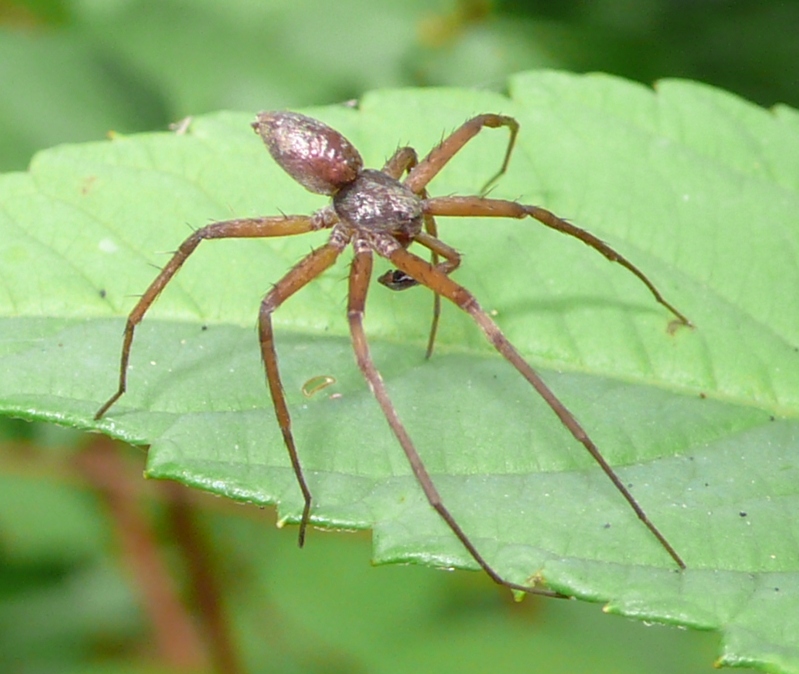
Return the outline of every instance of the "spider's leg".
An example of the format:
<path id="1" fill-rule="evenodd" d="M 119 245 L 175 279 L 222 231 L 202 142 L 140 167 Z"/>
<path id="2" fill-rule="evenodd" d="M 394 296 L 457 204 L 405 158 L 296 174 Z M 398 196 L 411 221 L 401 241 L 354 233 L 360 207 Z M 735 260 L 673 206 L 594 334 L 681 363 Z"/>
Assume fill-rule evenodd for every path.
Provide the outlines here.
<path id="1" fill-rule="evenodd" d="M 651 521 L 574 416 L 556 396 L 507 339 L 470 292 L 424 260 L 402 248 L 389 237 L 382 237 L 376 243 L 376 250 L 400 269 L 414 278 L 419 282 L 453 302 L 472 317 L 492 344 L 536 390 L 575 438 L 582 444 L 622 495 L 636 514 L 680 568 L 685 568 L 685 564 L 670 543 Z"/>
<path id="2" fill-rule="evenodd" d="M 431 252 L 431 263 L 444 273 L 449 274 L 459 267 L 461 260 L 460 254 L 453 248 L 436 238 L 437 233 L 434 218 L 425 214 L 425 223 L 427 232 L 420 232 L 414 237 L 415 241 L 428 248 Z M 404 290 L 414 286 L 419 285 L 417 281 L 407 274 L 399 270 L 392 269 L 378 277 L 378 282 L 395 291 Z M 434 292 L 434 314 L 425 357 L 429 359 L 432 354 L 438 326 L 440 313 L 440 296 Z M 446 259 L 443 263 L 438 263 L 439 255 Z M 431 227 L 427 227 L 429 217 Z"/>
<path id="3" fill-rule="evenodd" d="M 94 418 L 98 421 L 125 392 L 126 388 L 128 363 L 135 329 L 160 293 L 178 271 L 202 240 L 230 238 L 260 238 L 292 235 L 305 233 L 324 227 L 329 226 L 324 219 L 330 217 L 325 215 L 313 216 L 303 216 L 295 215 L 241 219 L 237 219 L 210 224 L 195 231 L 183 242 L 141 297 L 127 318 L 121 355 L 118 389 L 97 411 Z"/>
<path id="4" fill-rule="evenodd" d="M 414 148 L 406 146 L 398 148 L 384 166 L 382 171 L 397 180 L 407 171 L 411 171 L 418 163 L 418 156 Z M 393 290 L 403 290 L 418 284 L 409 277 L 396 270 L 390 270 L 379 277 L 378 282 Z M 439 294 L 433 293 L 433 314 L 425 356 L 426 360 L 431 357 L 439 324 L 441 309 L 441 300 Z M 438 236 L 436 223 L 433 215 L 425 214 L 423 220 L 425 231 L 433 238 Z M 434 247 L 428 246 L 431 251 L 431 263 L 437 265 L 439 261 L 438 252 Z M 418 196 L 424 199 L 428 197 L 426 189 L 422 189 Z M 455 264 L 450 271 L 458 265 Z"/>
<path id="5" fill-rule="evenodd" d="M 436 257 L 440 255 L 446 259 L 441 263 L 431 262 L 434 266 L 444 273 L 449 274 L 459 267 L 461 262 L 461 255 L 455 249 L 436 238 L 434 220 L 433 223 L 433 232 L 420 232 L 412 239 L 430 250 Z M 420 283 L 400 270 L 394 270 L 384 274 L 378 279 L 380 283 L 393 290 L 403 290 L 418 285 Z"/>
<path id="6" fill-rule="evenodd" d="M 408 146 L 404 146 L 397 149 L 391 157 L 387 160 L 382 169 L 382 172 L 387 174 L 398 181 L 406 171 L 409 171 L 418 164 L 418 156 L 414 148 Z"/>
<path id="7" fill-rule="evenodd" d="M 443 140 L 417 165 L 410 172 L 404 184 L 419 195 L 426 186 L 442 169 L 455 154 L 484 127 L 497 128 L 505 126 L 509 128 L 510 136 L 508 146 L 501 166 L 498 172 L 488 180 L 482 189 L 483 193 L 506 171 L 519 129 L 519 124 L 514 118 L 495 114 L 481 114 L 467 121 Z"/>
<path id="8" fill-rule="evenodd" d="M 303 474 L 291 429 L 291 421 L 279 373 L 271 317 L 272 313 L 292 295 L 321 274 L 334 263 L 349 240 L 349 236 L 339 229 L 334 229 L 327 244 L 314 250 L 298 263 L 274 285 L 261 303 L 258 322 L 260 346 L 269 388 L 277 418 L 296 478 L 304 497 L 304 506 L 299 529 L 299 546 L 304 544 L 305 534 L 310 515 L 310 509 L 312 496 Z"/>
<path id="9" fill-rule="evenodd" d="M 429 359 L 432 355 L 439 324 L 441 311 L 441 296 L 437 293 L 433 293 L 433 315 L 426 349 L 425 358 Z M 424 214 L 423 218 L 424 228 L 424 232 L 419 232 L 415 238 L 416 241 L 421 241 L 420 237 L 426 237 L 433 240 L 437 240 L 438 235 L 436 222 L 433 216 L 429 214 Z M 431 264 L 438 267 L 439 261 L 439 252 L 435 247 L 427 246 L 431 251 Z M 448 257 L 445 265 L 453 266 L 447 273 L 459 265 L 459 255 L 457 258 L 458 262 L 452 265 L 452 259 Z M 424 189 L 422 197 L 427 198 L 427 193 Z"/>
<path id="10" fill-rule="evenodd" d="M 434 257 L 431 263 L 444 273 L 449 274 L 459 267 L 461 262 L 461 256 L 455 249 L 439 240 L 434 233 L 420 232 L 412 239 L 430 250 Z M 392 290 L 401 291 L 419 285 L 418 281 L 404 272 L 392 269 L 380 276 L 377 281 Z M 439 253 L 446 260 L 442 263 L 437 262 Z M 433 232 L 435 231 L 435 222 L 433 221 Z"/>
<path id="11" fill-rule="evenodd" d="M 539 588 L 526 586 L 506 581 L 485 560 L 445 506 L 412 441 L 393 406 L 382 378 L 373 362 L 363 327 L 365 303 L 372 271 L 372 253 L 370 245 L 365 239 L 356 239 L 353 243 L 355 251 L 349 278 L 348 320 L 357 363 L 407 457 L 413 472 L 431 506 L 435 509 L 478 564 L 495 582 L 515 590 L 558 597 L 564 595 Z M 392 239 L 397 247 L 404 251 L 400 243 Z"/>
<path id="12" fill-rule="evenodd" d="M 658 303 L 665 307 L 684 325 L 692 327 L 690 320 L 663 297 L 654 285 L 641 270 L 610 246 L 589 232 L 574 225 L 545 209 L 536 206 L 520 204 L 512 201 L 479 197 L 432 197 L 424 201 L 425 214 L 478 217 L 482 216 L 520 218 L 531 217 L 548 227 L 578 239 L 596 250 L 612 262 L 620 264 L 636 276 L 650 291 Z"/>

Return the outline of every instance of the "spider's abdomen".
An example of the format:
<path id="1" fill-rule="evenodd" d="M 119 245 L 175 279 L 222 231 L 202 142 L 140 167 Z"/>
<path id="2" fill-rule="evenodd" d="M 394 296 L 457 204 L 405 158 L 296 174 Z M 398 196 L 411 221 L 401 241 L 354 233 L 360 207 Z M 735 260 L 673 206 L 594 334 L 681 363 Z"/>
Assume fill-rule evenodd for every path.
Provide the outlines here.
<path id="1" fill-rule="evenodd" d="M 368 169 L 362 171 L 356 180 L 336 193 L 333 200 L 334 209 L 341 220 L 356 228 L 370 230 L 387 231 L 412 237 L 422 229 L 422 200 L 400 182 L 380 171 Z"/>
<path id="2" fill-rule="evenodd" d="M 356 179 L 363 165 L 362 159 L 358 151 L 342 134 L 319 121 L 297 113 L 281 111 L 273 112 L 260 112 L 252 126 L 261 137 L 275 161 L 293 178 L 311 192 L 330 195 Z"/>

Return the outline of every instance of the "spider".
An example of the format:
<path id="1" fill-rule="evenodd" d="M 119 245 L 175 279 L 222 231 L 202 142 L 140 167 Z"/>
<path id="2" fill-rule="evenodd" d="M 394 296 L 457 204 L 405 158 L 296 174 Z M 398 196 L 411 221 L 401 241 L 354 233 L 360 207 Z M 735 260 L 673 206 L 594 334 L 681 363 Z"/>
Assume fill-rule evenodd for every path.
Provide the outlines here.
<path id="1" fill-rule="evenodd" d="M 317 120 L 291 111 L 261 111 L 252 125 L 277 164 L 307 190 L 332 197 L 332 203 L 310 215 L 286 215 L 236 219 L 210 224 L 195 231 L 186 239 L 143 294 L 127 318 L 122 347 L 118 389 L 99 409 L 94 418 L 99 421 L 126 391 L 128 363 L 135 329 L 155 300 L 201 241 L 210 239 L 278 237 L 331 229 L 328 242 L 305 256 L 276 283 L 261 302 L 258 320 L 260 348 L 276 416 L 304 502 L 298 537 L 302 547 L 311 513 L 312 494 L 305 479 L 292 433 L 290 416 L 281 384 L 271 316 L 290 297 L 333 265 L 349 244 L 354 250 L 349 275 L 347 316 L 356 360 L 390 427 L 399 442 L 426 497 L 475 561 L 495 582 L 515 590 L 555 596 L 563 596 L 536 585 L 521 585 L 505 579 L 486 561 L 444 503 L 392 403 L 385 384 L 372 359 L 363 326 L 366 298 L 371 277 L 374 252 L 390 261 L 394 268 L 377 280 L 389 289 L 400 291 L 421 284 L 434 292 L 433 318 L 426 353 L 432 354 L 440 312 L 440 300 L 443 296 L 472 317 L 492 345 L 531 384 L 573 436 L 583 445 L 679 568 L 685 569 L 683 560 L 642 509 L 576 419 L 512 345 L 472 294 L 449 276 L 461 263 L 460 253 L 437 238 L 435 216 L 533 218 L 548 227 L 583 241 L 613 262 L 621 264 L 642 281 L 658 301 L 684 325 L 691 325 L 687 318 L 664 299 L 647 277 L 632 263 L 596 237 L 540 207 L 484 196 L 485 190 L 506 171 L 520 126 L 513 117 L 486 113 L 471 118 L 444 139 L 420 162 L 413 147 L 399 147 L 381 170 L 365 169 L 359 151 L 339 132 Z M 485 128 L 508 128 L 509 140 L 500 170 L 487 182 L 481 196 L 429 197 L 425 188 L 464 145 Z M 431 252 L 430 262 L 407 250 L 414 241 Z"/>

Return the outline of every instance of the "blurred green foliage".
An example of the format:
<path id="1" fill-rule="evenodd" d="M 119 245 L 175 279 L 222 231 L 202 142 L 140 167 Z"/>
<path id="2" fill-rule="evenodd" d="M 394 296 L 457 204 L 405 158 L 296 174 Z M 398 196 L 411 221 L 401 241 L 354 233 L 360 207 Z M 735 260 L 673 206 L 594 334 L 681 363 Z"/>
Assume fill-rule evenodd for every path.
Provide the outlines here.
<path id="1" fill-rule="evenodd" d="M 186 116 L 221 109 L 250 110 L 341 102 L 374 88 L 410 85 L 457 85 L 500 89 L 509 73 L 540 67 L 561 68 L 578 72 L 607 71 L 649 84 L 663 77 L 687 77 L 720 86 L 767 106 L 780 102 L 799 106 L 799 40 L 795 39 L 799 5 L 788 0 L 570 0 L 566 1 L 482 0 L 343 0 L 331 5 L 328 0 L 25 0 L 0 2 L 0 82 L 6 95 L 0 101 L 0 169 L 23 169 L 34 151 L 58 143 L 102 138 L 110 130 L 123 133 L 161 128 Z"/>

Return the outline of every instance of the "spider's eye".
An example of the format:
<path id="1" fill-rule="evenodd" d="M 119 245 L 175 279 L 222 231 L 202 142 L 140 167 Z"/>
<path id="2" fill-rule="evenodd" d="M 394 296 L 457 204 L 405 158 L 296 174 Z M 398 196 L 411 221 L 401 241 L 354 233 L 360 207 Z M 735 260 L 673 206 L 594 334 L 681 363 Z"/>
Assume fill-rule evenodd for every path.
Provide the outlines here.
<path id="1" fill-rule="evenodd" d="M 362 158 L 355 147 L 340 133 L 319 121 L 297 113 L 280 111 L 276 112 L 260 112 L 252 126 L 261 137 L 275 161 L 290 175 L 307 189 L 315 193 L 331 195 L 354 181 L 363 166 Z"/>

